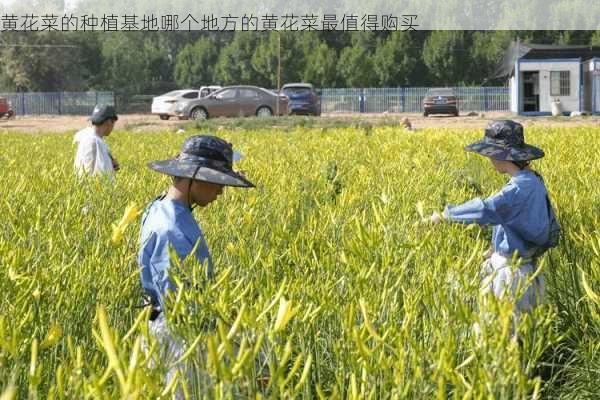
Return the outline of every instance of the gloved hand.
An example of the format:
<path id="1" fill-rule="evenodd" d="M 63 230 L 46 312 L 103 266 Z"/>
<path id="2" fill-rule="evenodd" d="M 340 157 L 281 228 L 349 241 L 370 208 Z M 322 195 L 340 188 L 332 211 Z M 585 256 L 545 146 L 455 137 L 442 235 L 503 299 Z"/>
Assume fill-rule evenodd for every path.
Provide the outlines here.
<path id="1" fill-rule="evenodd" d="M 435 211 L 437 212 L 434 212 L 428 217 L 423 218 L 422 221 L 423 223 L 438 224 L 443 222 L 444 221 L 444 217 L 442 213 Z"/>
<path id="2" fill-rule="evenodd" d="M 118 171 L 120 169 L 120 165 L 116 159 L 109 153 L 110 158 L 112 162 L 113 168 L 114 171 Z"/>

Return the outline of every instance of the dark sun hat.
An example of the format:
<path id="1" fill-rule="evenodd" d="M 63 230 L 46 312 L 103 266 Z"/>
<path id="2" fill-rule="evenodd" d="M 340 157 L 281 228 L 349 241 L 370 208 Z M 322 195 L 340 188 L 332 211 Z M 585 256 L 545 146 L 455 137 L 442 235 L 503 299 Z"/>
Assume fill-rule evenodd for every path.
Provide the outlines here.
<path id="1" fill-rule="evenodd" d="M 523 127 L 521 124 L 511 120 L 494 120 L 486 127 L 483 140 L 471 144 L 465 147 L 466 151 L 474 152 L 493 159 L 511 161 L 528 161 L 538 159 L 544 157 L 544 152 L 540 149 L 534 146 L 526 144 L 524 140 Z"/>
<path id="2" fill-rule="evenodd" d="M 148 167 L 156 171 L 172 176 L 197 180 L 226 186 L 243 187 L 253 187 L 255 186 L 240 173 L 232 169 L 233 160 L 240 154 L 233 151 L 231 144 L 218 137 L 207 135 L 196 135 L 187 138 L 182 145 L 181 152 L 175 158 L 147 163 Z"/>

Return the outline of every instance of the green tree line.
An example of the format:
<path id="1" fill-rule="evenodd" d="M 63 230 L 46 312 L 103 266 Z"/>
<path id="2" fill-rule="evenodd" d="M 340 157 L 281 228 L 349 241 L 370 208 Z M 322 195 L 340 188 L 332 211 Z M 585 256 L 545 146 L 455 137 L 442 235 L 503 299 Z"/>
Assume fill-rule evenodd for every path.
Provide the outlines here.
<path id="1" fill-rule="evenodd" d="M 281 83 L 299 81 L 310 82 L 319 87 L 378 87 L 464 85 L 502 85 L 506 80 L 493 77 L 509 43 L 517 38 L 524 42 L 552 44 L 600 44 L 599 31 L 442 31 L 384 32 L 239 32 L 5 32 L 0 35 L 0 91 L 73 91 L 106 90 L 126 95 L 160 93 L 171 89 L 215 84 L 251 84 L 272 88 L 277 87 L 279 52 L 281 57 Z"/>

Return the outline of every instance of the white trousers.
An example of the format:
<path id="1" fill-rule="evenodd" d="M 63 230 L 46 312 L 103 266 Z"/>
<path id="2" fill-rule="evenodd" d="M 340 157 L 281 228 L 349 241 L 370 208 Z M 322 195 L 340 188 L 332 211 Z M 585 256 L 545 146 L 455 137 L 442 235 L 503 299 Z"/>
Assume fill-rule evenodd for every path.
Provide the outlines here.
<path id="1" fill-rule="evenodd" d="M 181 378 L 187 378 L 186 387 L 191 399 L 202 398 L 205 396 L 211 386 L 211 380 L 210 376 L 201 370 L 195 369 L 193 365 L 189 360 L 178 363 L 174 363 L 183 356 L 187 350 L 187 345 L 179 336 L 170 329 L 164 313 L 162 313 L 153 321 L 149 321 L 149 333 L 157 342 L 157 350 L 152 362 L 152 367 L 156 367 L 160 366 L 166 368 L 164 386 L 168 385 L 175 377 L 178 372 Z M 258 371 L 257 381 L 261 384 L 266 380 L 268 382 L 269 377 L 268 360 L 263 351 L 261 351 L 255 364 L 256 371 Z M 184 399 L 183 383 L 179 382 L 173 398 L 180 400 Z M 239 344 L 234 342 L 233 345 L 234 353 L 237 354 L 239 350 Z M 144 340 L 142 347 L 145 352 L 150 351 L 147 344 Z"/>
<path id="2" fill-rule="evenodd" d="M 537 268 L 534 264 L 528 263 L 523 264 L 516 268 L 510 265 L 511 260 L 497 253 L 493 253 L 493 255 L 483 263 L 482 270 L 482 278 L 480 290 L 483 295 L 491 292 L 498 298 L 503 298 L 508 295 L 515 302 L 517 315 L 523 312 L 530 312 L 538 305 L 544 303 L 545 291 L 545 281 L 542 273 L 538 274 L 535 278 L 531 279 Z"/>
<path id="3" fill-rule="evenodd" d="M 149 321 L 149 334 L 155 338 L 157 342 L 157 352 L 154 358 L 153 367 L 160 365 L 167 368 L 165 375 L 165 385 L 169 384 L 179 371 L 180 379 L 185 377 L 187 369 L 184 363 L 175 363 L 178 359 L 182 357 L 186 350 L 185 345 L 182 340 L 173 333 L 169 328 L 164 313 L 162 313 L 153 321 Z M 174 398 L 178 400 L 184 399 L 182 387 L 180 382 L 177 386 Z M 144 351 L 148 351 L 148 345 L 144 343 Z"/>

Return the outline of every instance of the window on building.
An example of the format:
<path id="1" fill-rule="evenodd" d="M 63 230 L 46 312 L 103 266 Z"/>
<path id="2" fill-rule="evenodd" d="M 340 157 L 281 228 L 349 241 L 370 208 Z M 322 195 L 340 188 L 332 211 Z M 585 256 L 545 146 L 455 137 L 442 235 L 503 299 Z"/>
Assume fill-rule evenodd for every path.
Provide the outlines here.
<path id="1" fill-rule="evenodd" d="M 551 96 L 570 96 L 570 71 L 551 71 Z"/>

